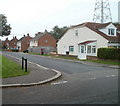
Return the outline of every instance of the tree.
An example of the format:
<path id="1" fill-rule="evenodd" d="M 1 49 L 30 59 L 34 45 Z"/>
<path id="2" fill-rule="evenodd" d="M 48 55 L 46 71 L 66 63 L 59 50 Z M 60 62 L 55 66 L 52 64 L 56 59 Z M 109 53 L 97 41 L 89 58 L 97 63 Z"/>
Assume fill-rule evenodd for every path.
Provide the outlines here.
<path id="1" fill-rule="evenodd" d="M 10 35 L 12 27 L 11 29 L 10 24 L 8 26 L 7 21 L 7 17 L 5 15 L 1 14 L 0 15 L 0 36 L 3 36 L 1 37 Z"/>
<path id="2" fill-rule="evenodd" d="M 56 40 L 59 40 L 68 28 L 69 27 L 65 26 L 61 28 L 60 29 L 57 25 L 55 26 L 54 27 L 51 32 L 50 30 L 50 32 L 54 37 Z"/>
<path id="3" fill-rule="evenodd" d="M 120 23 L 116 22 L 112 23 L 115 25 L 120 25 Z"/>

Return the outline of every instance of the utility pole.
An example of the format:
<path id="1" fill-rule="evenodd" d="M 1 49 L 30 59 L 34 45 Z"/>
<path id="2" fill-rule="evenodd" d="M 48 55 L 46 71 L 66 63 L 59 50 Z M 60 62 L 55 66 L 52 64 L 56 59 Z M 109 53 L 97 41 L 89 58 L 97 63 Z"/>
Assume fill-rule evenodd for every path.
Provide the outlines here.
<path id="1" fill-rule="evenodd" d="M 99 22 L 104 23 L 110 21 L 108 22 L 112 22 L 112 17 L 111 13 L 110 8 L 109 0 L 96 0 L 95 5 L 94 13 L 93 20 L 95 22 Z"/>

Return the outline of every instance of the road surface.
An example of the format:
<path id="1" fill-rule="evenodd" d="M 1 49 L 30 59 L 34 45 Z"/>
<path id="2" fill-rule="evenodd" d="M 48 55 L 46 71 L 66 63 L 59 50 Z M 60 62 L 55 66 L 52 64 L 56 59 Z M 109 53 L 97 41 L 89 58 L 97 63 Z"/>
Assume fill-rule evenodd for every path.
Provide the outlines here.
<path id="1" fill-rule="evenodd" d="M 39 64 L 45 67 L 55 69 L 61 72 L 62 73 L 62 77 L 58 80 L 41 86 L 25 87 L 19 88 L 6 88 L 2 90 L 3 96 L 3 104 L 117 104 L 118 102 L 118 69 L 109 68 L 105 67 L 102 67 L 94 65 L 83 64 L 66 61 L 61 60 L 57 59 L 54 59 L 46 57 L 32 55 L 21 53 L 17 53 L 7 52 L 4 54 L 6 54 L 20 58 L 22 58 L 22 56 L 26 57 L 29 61 Z"/>

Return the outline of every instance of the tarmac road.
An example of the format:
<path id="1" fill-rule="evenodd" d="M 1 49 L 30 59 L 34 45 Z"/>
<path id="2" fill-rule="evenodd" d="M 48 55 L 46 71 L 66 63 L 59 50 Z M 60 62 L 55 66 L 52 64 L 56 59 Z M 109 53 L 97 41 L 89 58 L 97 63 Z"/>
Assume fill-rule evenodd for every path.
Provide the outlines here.
<path id="1" fill-rule="evenodd" d="M 41 65 L 45 67 L 54 69 L 58 70 L 62 73 L 62 77 L 58 80 L 42 86 L 25 87 L 19 88 L 6 88 L 2 90 L 3 95 L 2 100 L 3 98 L 3 104 L 117 104 L 118 102 L 118 69 L 103 67 L 97 65 L 83 64 L 72 62 L 65 61 L 58 59 L 54 59 L 46 57 L 31 55 L 20 53 L 12 53 L 7 52 L 5 53 L 19 58 L 23 56 L 27 58 L 30 61 Z"/>

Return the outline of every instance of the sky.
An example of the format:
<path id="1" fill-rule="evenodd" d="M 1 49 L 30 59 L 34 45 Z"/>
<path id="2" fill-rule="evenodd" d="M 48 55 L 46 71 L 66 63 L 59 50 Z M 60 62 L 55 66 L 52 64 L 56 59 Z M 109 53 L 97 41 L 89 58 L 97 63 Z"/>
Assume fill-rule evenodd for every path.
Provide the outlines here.
<path id="1" fill-rule="evenodd" d="M 7 36 L 9 39 L 10 41 L 15 35 L 19 39 L 28 33 L 33 37 L 35 36 L 35 33 L 39 32 L 43 32 L 46 30 L 51 31 L 54 26 L 57 25 L 60 27 L 67 26 L 75 25 L 80 24 L 86 22 L 92 22 L 93 20 L 94 11 L 95 5 L 96 0 L 0 0 L 0 14 L 5 14 L 7 17 L 8 24 L 10 24 L 12 28 L 11 33 L 11 35 Z M 120 1 L 120 0 L 109 0 L 111 11 L 112 17 L 112 21 L 114 22 L 118 22 L 118 1 Z M 0 37 L 0 39 L 4 40 L 7 38 L 5 37 Z"/>

